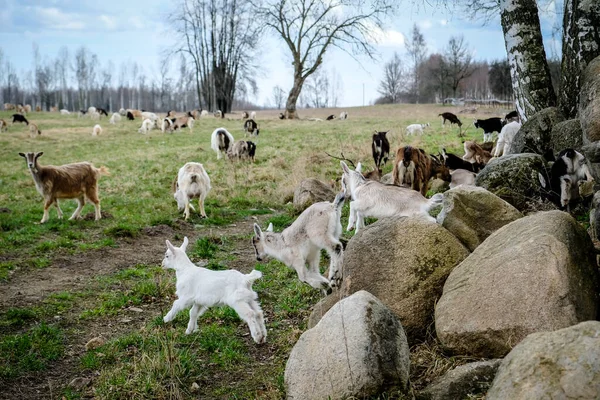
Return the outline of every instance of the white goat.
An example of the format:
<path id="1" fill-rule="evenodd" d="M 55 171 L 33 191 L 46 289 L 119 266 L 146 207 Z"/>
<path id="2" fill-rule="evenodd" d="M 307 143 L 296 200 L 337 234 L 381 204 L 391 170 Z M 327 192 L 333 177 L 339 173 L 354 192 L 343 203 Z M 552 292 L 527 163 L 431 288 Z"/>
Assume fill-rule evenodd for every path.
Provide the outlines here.
<path id="1" fill-rule="evenodd" d="M 88 112 L 89 115 L 92 120 L 99 120 L 100 116 L 100 113 L 96 111 L 91 111 L 93 112 Z M 93 108 L 92 106 L 91 108 Z"/>
<path id="2" fill-rule="evenodd" d="M 329 293 L 332 286 L 338 285 L 341 280 L 340 268 L 343 260 L 343 247 L 339 239 L 342 232 L 342 226 L 340 221 L 341 211 L 345 197 L 343 193 L 339 193 L 333 202 L 319 202 L 312 205 L 301 214 L 292 225 L 285 229 L 280 233 L 274 233 L 271 223 L 265 233 L 255 224 L 253 242 L 257 260 L 261 261 L 267 255 L 275 258 L 296 271 L 300 281 L 305 282 L 317 289 L 322 289 Z M 320 249 L 325 249 L 330 257 L 329 275 L 327 280 L 319 273 Z"/>
<path id="3" fill-rule="evenodd" d="M 412 124 L 406 127 L 406 134 L 409 135 L 417 134 L 422 135 L 423 133 L 423 129 L 430 126 L 430 125 L 431 124 L 428 123 L 424 124 Z"/>
<path id="4" fill-rule="evenodd" d="M 451 181 L 450 185 L 449 185 L 451 189 L 460 185 L 471 186 L 475 186 L 475 181 L 476 175 L 474 172 L 462 169 L 457 169 L 450 172 L 451 177 Z"/>
<path id="5" fill-rule="evenodd" d="M 115 112 L 116 113 L 113 113 L 109 121 L 109 123 L 114 125 L 115 124 L 121 121 L 121 116 L 120 114 Z"/>
<path id="6" fill-rule="evenodd" d="M 61 109 L 60 112 L 61 115 L 70 115 L 70 112 L 69 111 L 65 109 Z"/>
<path id="7" fill-rule="evenodd" d="M 240 318 L 248 324 L 252 337 L 256 343 L 265 343 L 267 335 L 263 313 L 257 300 L 259 295 L 251 289 L 253 282 L 262 277 L 262 272 L 255 270 L 248 274 L 243 274 L 236 270 L 215 271 L 193 265 L 186 253 L 189 238 L 185 237 L 182 245 L 179 249 L 166 240 L 167 250 L 161 266 L 166 269 L 172 269 L 176 271 L 176 294 L 178 298 L 174 302 L 172 308 L 163 319 L 165 323 L 172 321 L 179 312 L 191 306 L 189 322 L 185 334 L 190 334 L 198 330 L 198 319 L 209 307 L 227 305 L 234 309 Z"/>
<path id="8" fill-rule="evenodd" d="M 154 125 L 154 122 L 150 119 L 144 119 L 142 124 L 140 128 L 138 130 L 139 133 L 145 134 L 149 131 L 153 129 Z"/>
<path id="9" fill-rule="evenodd" d="M 184 209 L 184 216 L 186 220 L 189 218 L 190 199 L 198 197 L 199 209 L 202 218 L 207 218 L 204 207 L 204 201 L 211 188 L 210 179 L 202 164 L 194 162 L 187 162 L 178 172 L 177 182 L 174 197 L 178 204 L 178 210 Z"/>
<path id="10" fill-rule="evenodd" d="M 341 120 L 346 120 L 348 117 L 348 113 L 344 111 L 345 112 L 341 112 L 339 118 Z"/>
<path id="11" fill-rule="evenodd" d="M 206 110 L 202 110 L 200 114 L 200 117 L 205 117 L 209 115 L 209 112 Z"/>
<path id="12" fill-rule="evenodd" d="M 502 129 L 498 137 L 498 142 L 497 140 L 496 146 L 493 157 L 497 157 L 509 154 L 509 149 L 513 141 L 515 136 L 521 127 L 521 123 L 517 121 L 513 121 L 505 125 Z"/>
<path id="13" fill-rule="evenodd" d="M 157 115 L 155 113 L 149 112 L 143 112 L 141 113 L 143 121 L 144 120 L 147 119 L 149 119 L 154 122 L 155 121 L 159 119 Z"/>
<path id="14" fill-rule="evenodd" d="M 26 154 L 20 152 L 19 155 L 25 158 L 35 184 L 37 190 L 44 197 L 44 212 L 41 223 L 45 223 L 49 218 L 49 214 L 48 210 L 54 203 L 57 209 L 59 220 L 64 216 L 59 206 L 58 199 L 76 199 L 78 203 L 78 207 L 70 218 L 72 220 L 80 217 L 81 211 L 85 203 L 85 198 L 94 203 L 95 211 L 95 220 L 101 219 L 100 203 L 97 184 L 99 176 L 104 175 L 109 175 L 108 169 L 105 167 L 96 168 L 91 164 L 87 162 L 73 163 L 60 166 L 41 166 L 38 162 L 38 158 L 43 155 L 43 152 L 35 153 L 30 152 Z"/>
<path id="15" fill-rule="evenodd" d="M 235 140 L 233 136 L 223 127 L 214 130 L 211 136 L 211 147 L 217 154 L 217 159 L 221 159 L 222 154 L 227 154 L 231 149 L 233 145 Z"/>
<path id="16" fill-rule="evenodd" d="M 90 114 L 94 112 L 98 112 L 97 111 L 96 107 L 91 106 L 91 107 L 88 108 L 87 113 Z"/>
<path id="17" fill-rule="evenodd" d="M 119 114 L 122 116 L 126 116 L 126 110 L 124 108 L 120 108 L 119 110 Z"/>
<path id="18" fill-rule="evenodd" d="M 364 217 L 382 218 L 396 216 L 409 216 L 420 215 L 435 223 L 435 219 L 427 213 L 432 207 L 441 203 L 443 198 L 442 194 L 436 194 L 430 199 L 425 198 L 420 192 L 407 188 L 391 185 L 386 185 L 376 181 L 368 180 L 360 173 L 361 167 L 360 162 L 355 171 L 351 171 L 345 163 L 341 161 L 343 171 L 342 180 L 342 187 L 347 196 L 351 195 L 350 213 L 347 231 L 353 230 L 356 222 L 356 233 L 364 226 Z"/>
<path id="19" fill-rule="evenodd" d="M 96 124 L 93 128 L 92 132 L 92 136 L 100 136 L 98 135 L 102 134 L 102 129 L 100 125 L 98 124 Z"/>
<path id="20" fill-rule="evenodd" d="M 250 119 L 255 120 L 256 120 L 256 113 L 257 112 L 253 111 L 250 114 Z"/>

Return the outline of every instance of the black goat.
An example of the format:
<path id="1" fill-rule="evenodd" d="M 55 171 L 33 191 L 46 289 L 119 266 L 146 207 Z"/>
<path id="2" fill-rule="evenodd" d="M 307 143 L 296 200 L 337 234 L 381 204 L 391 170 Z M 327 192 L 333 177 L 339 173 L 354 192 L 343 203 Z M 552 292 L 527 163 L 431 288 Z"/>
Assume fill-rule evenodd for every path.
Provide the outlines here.
<path id="1" fill-rule="evenodd" d="M 459 157 L 451 153 L 447 153 L 445 147 L 440 154 L 440 159 L 444 160 L 444 164 L 447 168 L 451 170 L 462 169 L 477 173 L 486 165 L 478 163 L 473 163 L 466 161 Z"/>
<path id="2" fill-rule="evenodd" d="M 108 114 L 106 110 L 101 108 L 96 108 L 96 111 L 101 115 L 109 116 L 108 115 Z"/>
<path id="3" fill-rule="evenodd" d="M 376 130 L 372 137 L 372 153 L 375 164 L 378 169 L 388 161 L 390 148 L 389 142 L 386 136 L 387 132 L 377 132 Z"/>
<path id="4" fill-rule="evenodd" d="M 335 115 L 330 115 L 325 119 L 329 121 L 330 120 L 331 120 L 335 119 Z"/>
<path id="5" fill-rule="evenodd" d="M 503 120 L 498 117 L 494 117 L 487 119 L 482 120 L 480 119 L 476 119 L 473 124 L 476 128 L 483 129 L 484 133 L 483 141 L 488 142 L 492 141 L 492 136 L 493 132 L 500 133 L 503 125 Z"/>
<path id="6" fill-rule="evenodd" d="M 246 141 L 246 142 L 248 146 L 248 155 L 249 159 L 253 162 L 255 161 L 256 145 L 254 142 L 250 141 Z"/>
<path id="7" fill-rule="evenodd" d="M 460 127 L 462 127 L 462 123 L 455 114 L 453 114 L 449 112 L 445 112 L 437 116 L 441 116 L 443 120 L 442 125 L 443 123 L 444 126 L 446 121 L 450 121 L 451 124 L 456 124 Z"/>
<path id="8" fill-rule="evenodd" d="M 22 115 L 20 114 L 13 114 L 12 117 L 12 124 L 14 124 L 16 122 L 25 123 L 26 125 L 30 125 L 29 124 L 28 120 Z"/>
<path id="9" fill-rule="evenodd" d="M 505 115 L 503 123 L 503 125 L 505 125 L 510 122 L 515 121 L 519 121 L 520 123 L 520 117 L 517 111 L 515 110 L 516 111 L 512 111 Z"/>
<path id="10" fill-rule="evenodd" d="M 126 115 L 128 120 L 134 120 L 135 118 L 133 114 L 129 111 L 128 110 Z"/>

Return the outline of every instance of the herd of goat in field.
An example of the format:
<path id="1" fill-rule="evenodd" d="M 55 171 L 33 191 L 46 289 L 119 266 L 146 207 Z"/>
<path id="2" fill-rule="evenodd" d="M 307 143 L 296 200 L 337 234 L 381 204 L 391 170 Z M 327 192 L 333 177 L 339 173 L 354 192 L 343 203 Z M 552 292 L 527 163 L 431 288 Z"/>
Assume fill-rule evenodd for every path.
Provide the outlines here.
<path id="1" fill-rule="evenodd" d="M 347 231 L 360 231 L 365 225 L 365 217 L 382 218 L 397 216 L 417 216 L 436 222 L 428 211 L 442 203 L 443 195 L 439 193 L 429 199 L 425 197 L 430 179 L 439 178 L 449 182 L 451 188 L 460 185 L 474 185 L 476 175 L 493 159 L 507 155 L 512 141 L 521 126 L 518 115 L 514 111 L 504 117 L 474 120 L 474 127 L 484 130 L 484 141 L 480 144 L 475 141 L 464 141 L 464 156 L 454 155 L 443 149 L 436 156 L 413 146 L 401 146 L 390 158 L 390 145 L 385 132 L 374 132 L 371 142 L 374 170 L 363 174 L 361 162 L 352 169 L 341 160 L 341 190 L 332 202 L 318 202 L 305 209 L 292 224 L 281 232 L 274 232 L 271 224 L 265 232 L 255 223 L 252 241 L 257 261 L 269 255 L 295 270 L 300 281 L 328 293 L 341 282 L 341 267 L 343 258 L 341 210 L 346 198 L 351 202 Z M 164 318 L 165 323 L 171 321 L 179 311 L 191 307 L 187 335 L 197 330 L 197 319 L 210 307 L 216 305 L 230 305 L 248 325 L 253 339 L 258 343 L 264 343 L 267 334 L 263 314 L 251 284 L 262 276 L 258 270 L 245 275 L 235 270 L 213 271 L 194 265 L 185 253 L 188 242 L 187 237 L 179 249 L 166 240 L 167 250 L 161 265 L 176 271 L 178 298 Z M 44 212 L 41 224 L 49 221 L 49 207 L 55 205 L 59 218 L 63 218 L 58 199 L 76 199 L 78 207 L 69 219 L 78 219 L 86 199 L 94 204 L 96 221 L 101 218 L 98 182 L 100 176 L 110 174 L 106 167 L 97 168 L 86 161 L 59 166 L 41 165 L 38 160 L 44 153 L 18 153 L 24 157 L 37 189 L 44 199 Z M 567 207 L 578 181 L 592 179 L 583 156 L 572 148 L 561 151 L 551 167 L 549 199 L 562 208 Z M 180 168 L 172 186 L 173 195 L 186 220 L 190 217 L 191 200 L 197 198 L 200 216 L 207 219 L 204 202 L 211 189 L 210 177 L 201 163 L 189 162 Z M 187 127 L 191 130 L 195 121 L 207 112 L 197 110 L 180 115 L 170 112 L 163 119 L 152 113 L 135 110 L 121 110 L 111 116 L 110 123 L 118 123 L 122 117 L 142 120 L 141 133 L 160 128 L 163 132 Z M 235 141 L 233 135 L 224 128 L 216 128 L 211 136 L 211 146 L 220 160 L 224 156 L 232 160 L 254 160 L 257 144 L 244 140 Z M 246 135 L 257 136 L 259 131 L 255 113 L 242 115 Z M 319 265 L 322 248 L 328 253 L 330 260 L 329 273 L 327 279 L 319 273 Z M 382 167 L 393 158 L 392 184 L 381 183 Z M 407 125 L 406 135 L 423 134 L 430 123 Z M 448 121 L 461 127 L 462 123 L 455 114 L 446 112 L 439 115 L 444 125 Z M 89 114 L 93 120 L 100 114 L 109 116 L 105 110 L 92 107 L 79 115 Z M 33 125 L 21 114 L 13 114 L 13 121 Z M 102 127 L 95 125 L 92 135 L 101 135 Z M 342 112 L 340 119 L 348 119 L 348 113 Z M 492 139 L 495 132 L 499 134 L 495 145 Z M 0 120 L 3 128 L 7 122 Z"/>

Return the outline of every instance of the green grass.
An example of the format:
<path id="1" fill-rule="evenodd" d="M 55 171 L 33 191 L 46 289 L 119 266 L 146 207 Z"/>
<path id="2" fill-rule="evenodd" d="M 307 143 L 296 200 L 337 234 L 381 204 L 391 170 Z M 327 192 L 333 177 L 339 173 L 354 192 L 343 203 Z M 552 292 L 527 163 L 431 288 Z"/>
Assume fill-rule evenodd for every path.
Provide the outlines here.
<path id="1" fill-rule="evenodd" d="M 34 328 L 24 334 L 8 335 L 1 338 L 0 345 L 0 378 L 10 378 L 31 371 L 38 371 L 46 369 L 50 362 L 59 358 L 64 353 L 63 337 L 63 333 L 60 329 L 48 325 L 42 324 Z"/>

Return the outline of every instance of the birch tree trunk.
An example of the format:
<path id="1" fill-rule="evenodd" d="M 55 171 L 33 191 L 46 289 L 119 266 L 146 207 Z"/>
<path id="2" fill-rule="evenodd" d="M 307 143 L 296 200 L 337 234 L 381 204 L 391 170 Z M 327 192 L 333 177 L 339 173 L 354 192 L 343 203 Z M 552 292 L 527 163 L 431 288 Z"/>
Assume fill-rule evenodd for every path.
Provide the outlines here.
<path id="1" fill-rule="evenodd" d="M 591 60 L 600 55 L 600 2 L 596 0 L 565 0 L 563 23 L 563 32 L 561 78 L 559 96 L 559 108 L 567 119 L 575 118 L 577 114 L 581 84 L 581 74 Z"/>
<path id="2" fill-rule="evenodd" d="M 552 85 L 550 73 L 543 44 L 536 0 L 500 0 L 501 21 L 511 73 L 511 77 L 517 110 L 523 122 L 531 116 L 542 109 L 556 105 L 556 97 Z"/>

